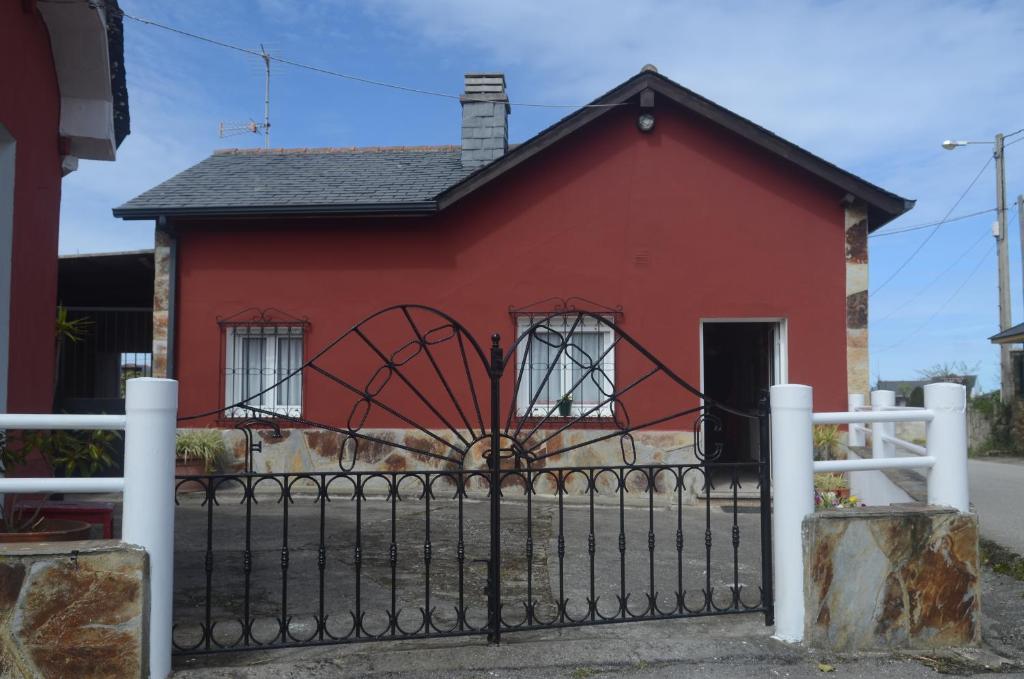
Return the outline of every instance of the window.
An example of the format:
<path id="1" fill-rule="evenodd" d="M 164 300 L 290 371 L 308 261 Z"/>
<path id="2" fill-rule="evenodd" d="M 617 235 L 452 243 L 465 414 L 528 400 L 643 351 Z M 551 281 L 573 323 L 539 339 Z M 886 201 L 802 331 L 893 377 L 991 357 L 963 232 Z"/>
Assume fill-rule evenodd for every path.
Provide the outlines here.
<path id="1" fill-rule="evenodd" d="M 557 316 L 546 319 L 528 339 L 524 339 L 518 348 L 517 375 L 519 381 L 517 408 L 519 416 L 536 417 L 611 417 L 613 408 L 611 397 L 614 392 L 614 334 L 611 327 L 593 318 L 570 316 Z M 518 334 L 522 335 L 535 323 L 542 322 L 543 317 L 518 317 Z"/>
<path id="2" fill-rule="evenodd" d="M 301 372 L 288 377 L 303 365 L 303 327 L 264 325 L 246 325 L 227 328 L 226 367 L 226 406 L 244 401 L 256 408 L 288 416 L 300 416 L 302 403 Z M 240 417 L 250 414 L 239 407 L 228 412 L 228 417 Z"/>

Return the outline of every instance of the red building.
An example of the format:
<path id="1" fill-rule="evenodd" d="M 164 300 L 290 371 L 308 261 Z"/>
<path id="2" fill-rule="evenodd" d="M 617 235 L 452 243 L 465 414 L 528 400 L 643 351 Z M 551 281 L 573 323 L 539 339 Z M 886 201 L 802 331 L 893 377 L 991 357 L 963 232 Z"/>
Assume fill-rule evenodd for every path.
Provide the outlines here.
<path id="1" fill-rule="evenodd" d="M 38 3 L 28 0 L 0 3 L 0 62 L 6 66 L 0 74 L 0 412 L 51 412 L 54 397 L 55 341 L 54 329 L 57 299 L 58 235 L 62 177 L 77 168 L 78 159 L 114 160 L 117 146 L 128 133 L 128 110 L 123 61 L 123 36 L 117 3 Z"/>
<path id="2" fill-rule="evenodd" d="M 612 321 L 684 380 L 722 401 L 751 410 L 761 389 L 774 382 L 811 383 L 822 409 L 843 409 L 848 391 L 867 391 L 867 234 L 911 208 L 913 203 L 857 177 L 647 69 L 522 144 L 508 145 L 505 77 L 495 74 L 467 74 L 460 147 L 223 150 L 113 211 L 125 219 L 157 220 L 155 366 L 181 381 L 181 414 L 213 411 L 259 393 L 315 355 L 361 318 L 391 304 L 418 303 L 442 309 L 464 325 L 486 350 L 490 333 L 500 332 L 506 349 L 531 318 L 571 305 Z M 408 389 L 385 407 L 351 415 L 350 391 L 322 375 L 307 373 L 255 399 L 264 410 L 336 427 L 342 434 L 362 426 L 402 431 L 401 415 L 440 428 L 444 418 L 430 408 L 445 396 L 436 389 L 424 402 Z M 273 464 L 295 470 L 329 464 L 331 454 L 313 432 L 286 441 Z M 318 361 L 362 390 L 382 360 L 363 349 L 325 355 Z M 654 404 L 670 400 L 695 405 L 698 398 L 666 383 L 629 408 L 633 421 L 654 421 Z M 619 390 L 647 360 L 637 352 L 616 351 L 609 378 Z M 579 391 L 573 416 L 591 417 L 596 431 L 613 415 L 611 405 L 584 414 L 589 397 Z M 193 422 L 207 426 L 229 426 L 242 411 L 230 409 Z M 608 347 L 599 328 L 578 327 L 580 345 Z M 409 336 L 398 320 L 388 350 L 398 350 Z M 655 457 L 672 447 L 656 437 L 643 443 Z M 501 393 L 507 404 L 520 399 L 511 380 Z M 565 383 L 539 400 L 553 408 Z M 552 370 L 571 378 L 572 366 L 559 365 Z M 652 432 L 680 429 L 655 422 Z"/>

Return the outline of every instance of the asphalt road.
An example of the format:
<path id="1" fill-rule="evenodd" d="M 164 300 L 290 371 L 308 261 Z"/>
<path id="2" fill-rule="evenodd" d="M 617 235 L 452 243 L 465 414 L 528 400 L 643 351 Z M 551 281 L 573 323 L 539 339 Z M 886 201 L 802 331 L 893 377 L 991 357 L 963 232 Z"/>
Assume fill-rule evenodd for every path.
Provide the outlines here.
<path id="1" fill-rule="evenodd" d="M 1024 510 L 1021 506 L 1021 499 L 1024 492 L 1024 458 L 996 458 L 991 460 L 969 459 L 968 466 L 970 499 L 978 514 L 982 535 L 1019 554 L 1024 554 Z"/>

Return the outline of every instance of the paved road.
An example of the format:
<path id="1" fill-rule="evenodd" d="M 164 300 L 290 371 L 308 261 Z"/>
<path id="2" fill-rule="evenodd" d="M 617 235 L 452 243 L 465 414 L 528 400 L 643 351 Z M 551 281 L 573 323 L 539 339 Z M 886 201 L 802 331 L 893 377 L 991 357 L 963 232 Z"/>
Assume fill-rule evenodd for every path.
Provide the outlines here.
<path id="1" fill-rule="evenodd" d="M 979 516 L 982 535 L 1019 554 L 1024 554 L 1024 512 L 1021 508 L 1021 500 L 1024 493 L 1024 458 L 1002 458 L 993 460 L 981 460 L 973 459 L 968 462 L 970 498 Z"/>

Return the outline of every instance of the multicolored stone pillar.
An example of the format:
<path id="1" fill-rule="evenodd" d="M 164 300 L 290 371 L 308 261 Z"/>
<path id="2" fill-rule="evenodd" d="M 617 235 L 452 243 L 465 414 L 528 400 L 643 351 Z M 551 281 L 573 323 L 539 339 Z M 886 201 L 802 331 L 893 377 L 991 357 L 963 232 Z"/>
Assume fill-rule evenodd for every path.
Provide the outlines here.
<path id="1" fill-rule="evenodd" d="M 845 213 L 846 315 L 847 393 L 868 395 L 869 388 L 868 313 L 868 218 L 866 205 L 857 199 L 846 203 Z"/>
<path id="2" fill-rule="evenodd" d="M 172 280 L 173 267 L 172 262 L 174 237 L 167 229 L 157 228 L 155 235 L 154 268 L 153 331 L 152 377 L 169 378 L 168 361 L 170 344 L 169 329 L 170 301 L 173 289 Z"/>

